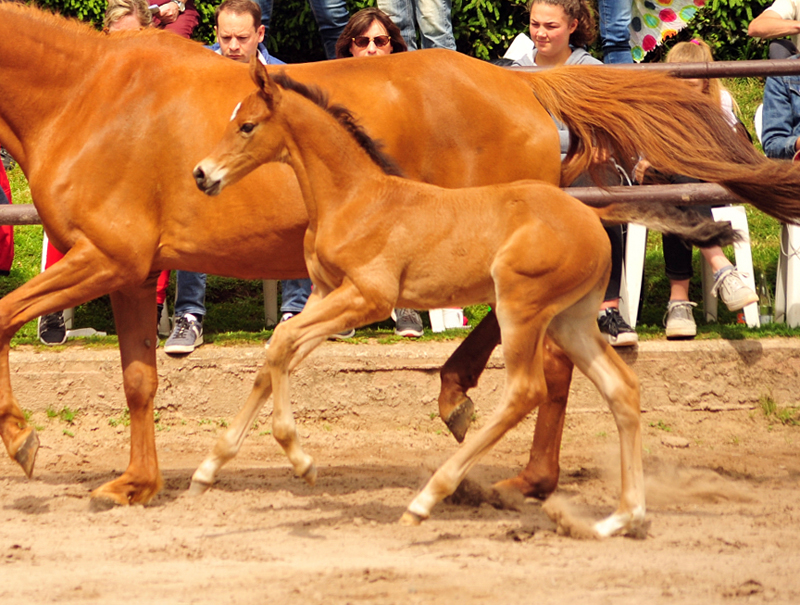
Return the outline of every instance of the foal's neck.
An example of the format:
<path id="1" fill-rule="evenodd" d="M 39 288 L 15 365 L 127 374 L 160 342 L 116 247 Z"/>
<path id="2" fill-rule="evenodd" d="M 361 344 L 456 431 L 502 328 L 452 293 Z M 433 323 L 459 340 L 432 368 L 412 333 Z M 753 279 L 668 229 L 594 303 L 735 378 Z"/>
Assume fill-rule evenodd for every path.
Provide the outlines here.
<path id="1" fill-rule="evenodd" d="M 376 163 L 348 131 L 327 111 L 298 93 L 286 90 L 283 95 L 284 121 L 288 132 L 287 145 L 308 212 L 311 226 L 316 230 L 316 223 L 326 215 L 353 198 L 359 190 L 377 189 L 389 177 Z"/>

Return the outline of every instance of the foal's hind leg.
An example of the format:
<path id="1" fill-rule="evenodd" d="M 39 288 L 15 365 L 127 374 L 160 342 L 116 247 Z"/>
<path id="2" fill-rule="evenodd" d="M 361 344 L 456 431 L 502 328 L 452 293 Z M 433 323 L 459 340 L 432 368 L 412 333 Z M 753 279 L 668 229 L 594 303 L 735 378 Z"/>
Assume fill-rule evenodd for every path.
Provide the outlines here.
<path id="1" fill-rule="evenodd" d="M 517 477 L 498 483 L 496 489 L 518 491 L 524 495 L 544 499 L 556 489 L 559 475 L 559 453 L 573 366 L 571 362 L 550 338 L 546 336 L 544 361 L 548 395 L 538 409 L 535 432 L 527 466 Z M 474 404 L 467 394 L 468 390 L 475 387 L 493 350 L 500 341 L 500 329 L 493 309 L 467 337 L 446 362 L 440 372 L 441 386 L 439 398 L 439 411 L 441 417 L 459 443 L 464 441 L 474 410 Z"/>
<path id="2" fill-rule="evenodd" d="M 543 342 L 547 314 L 545 310 L 523 322 L 507 316 L 503 334 L 507 377 L 503 401 L 484 427 L 463 445 L 445 464 L 440 467 L 409 506 L 400 523 L 416 524 L 428 517 L 433 506 L 454 491 L 470 469 L 506 432 L 517 424 L 546 398 L 546 387 L 543 370 Z M 527 313 L 530 309 L 526 309 L 521 313 Z M 504 315 L 508 310 L 501 310 Z"/>
<path id="3" fill-rule="evenodd" d="M 579 303 L 556 317 L 551 324 L 550 332 L 579 369 L 593 382 L 606 400 L 613 414 L 620 436 L 621 464 L 621 494 L 619 507 L 613 515 L 595 525 L 595 529 L 600 536 L 608 536 L 619 531 L 638 532 L 644 524 L 645 502 L 643 470 L 641 451 L 640 400 L 638 379 L 601 335 L 595 321 L 596 301 L 588 297 Z"/>

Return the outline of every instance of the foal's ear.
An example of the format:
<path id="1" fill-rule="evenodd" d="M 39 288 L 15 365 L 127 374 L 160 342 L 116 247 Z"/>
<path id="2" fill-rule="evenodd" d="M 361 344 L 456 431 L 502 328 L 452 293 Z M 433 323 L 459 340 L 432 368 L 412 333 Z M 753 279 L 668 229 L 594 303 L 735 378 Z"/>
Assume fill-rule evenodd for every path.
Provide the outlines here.
<path id="1" fill-rule="evenodd" d="M 265 66 L 261 62 L 255 53 L 250 61 L 250 76 L 256 85 L 265 96 L 270 106 L 277 97 L 278 92 L 277 87 L 273 81 L 269 76 Z"/>

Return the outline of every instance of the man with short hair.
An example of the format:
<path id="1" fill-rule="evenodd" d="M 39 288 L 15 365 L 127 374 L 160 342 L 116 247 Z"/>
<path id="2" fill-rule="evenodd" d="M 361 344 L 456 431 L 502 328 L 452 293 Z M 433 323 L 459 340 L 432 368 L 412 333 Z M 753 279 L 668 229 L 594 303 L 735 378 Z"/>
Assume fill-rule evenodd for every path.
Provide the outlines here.
<path id="1" fill-rule="evenodd" d="M 223 56 L 247 64 L 254 54 L 265 64 L 285 64 L 269 54 L 263 43 L 265 28 L 261 23 L 261 11 L 258 4 L 250 0 L 225 0 L 215 11 L 215 30 L 217 42 L 208 48 Z M 165 344 L 165 352 L 169 354 L 188 354 L 203 343 L 203 321 L 206 311 L 204 302 L 206 287 L 206 274 L 178 270 L 176 278 L 177 286 L 175 309 L 175 326 Z M 307 279 L 282 281 L 282 310 L 284 320 L 301 311 L 311 291 L 311 281 Z"/>
<path id="2" fill-rule="evenodd" d="M 748 36 L 766 39 L 776 39 L 769 45 L 769 59 L 784 59 L 796 54 L 800 45 L 800 0 L 777 0 L 752 21 L 748 28 Z M 791 39 L 784 39 L 787 35 Z"/>

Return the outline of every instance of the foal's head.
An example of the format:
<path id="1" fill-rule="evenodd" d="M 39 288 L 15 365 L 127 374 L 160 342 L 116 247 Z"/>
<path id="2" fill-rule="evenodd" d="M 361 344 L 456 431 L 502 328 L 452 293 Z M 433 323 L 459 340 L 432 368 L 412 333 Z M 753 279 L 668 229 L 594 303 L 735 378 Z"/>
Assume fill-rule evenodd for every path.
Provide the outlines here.
<path id="1" fill-rule="evenodd" d="M 294 91 L 310 100 L 331 114 L 378 166 L 387 174 L 402 176 L 402 172 L 392 159 L 381 152 L 380 145 L 369 136 L 346 108 L 338 105 L 329 105 L 327 95 L 317 88 L 300 83 L 280 72 L 271 79 L 264 66 L 254 57 L 250 64 L 250 74 L 258 89 L 246 97 L 235 109 L 222 139 L 208 157 L 198 163 L 193 172 L 198 187 L 209 195 L 216 195 L 226 186 L 231 185 L 262 164 L 273 161 L 285 161 L 288 157 L 286 142 L 287 132 L 280 121 L 274 118 L 279 113 L 284 89 Z"/>

